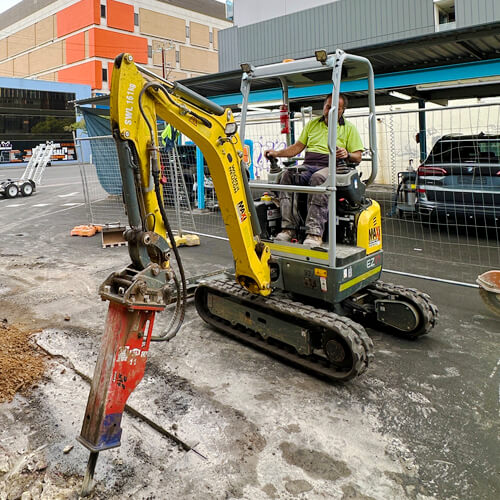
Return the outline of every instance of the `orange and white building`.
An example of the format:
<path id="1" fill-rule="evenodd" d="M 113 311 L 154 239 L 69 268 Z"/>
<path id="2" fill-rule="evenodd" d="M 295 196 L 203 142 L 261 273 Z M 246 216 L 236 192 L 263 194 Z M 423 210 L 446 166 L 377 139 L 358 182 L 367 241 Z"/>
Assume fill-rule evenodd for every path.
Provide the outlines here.
<path id="1" fill-rule="evenodd" d="M 113 62 L 116 55 L 122 52 L 130 52 L 138 63 L 144 65 L 160 75 L 166 74 L 169 79 L 176 80 L 218 72 L 218 31 L 232 25 L 225 18 L 225 6 L 216 0 L 54 0 L 24 0 L 4 13 L 0 19 L 0 77 L 22 78 L 89 85 L 94 93 L 108 92 Z"/>

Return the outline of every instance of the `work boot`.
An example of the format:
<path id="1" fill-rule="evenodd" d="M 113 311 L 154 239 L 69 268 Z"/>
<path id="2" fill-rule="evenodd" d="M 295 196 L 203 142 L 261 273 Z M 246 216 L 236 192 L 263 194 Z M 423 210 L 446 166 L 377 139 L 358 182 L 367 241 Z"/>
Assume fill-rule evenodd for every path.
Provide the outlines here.
<path id="1" fill-rule="evenodd" d="M 307 234 L 306 238 L 303 242 L 303 245 L 308 246 L 314 247 L 321 246 L 322 242 L 322 237 L 317 235 L 315 235 Z"/>
<path id="2" fill-rule="evenodd" d="M 295 231 L 292 229 L 285 229 L 275 236 L 274 241 L 284 241 L 289 242 L 296 237 Z"/>

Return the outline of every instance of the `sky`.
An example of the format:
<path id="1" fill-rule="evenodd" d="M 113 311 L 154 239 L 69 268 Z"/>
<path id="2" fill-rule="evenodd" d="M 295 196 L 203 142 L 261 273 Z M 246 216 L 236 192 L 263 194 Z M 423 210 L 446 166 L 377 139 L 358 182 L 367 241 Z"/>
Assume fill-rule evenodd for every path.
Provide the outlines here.
<path id="1" fill-rule="evenodd" d="M 6 11 L 14 5 L 20 2 L 22 0 L 0 0 L 0 12 Z"/>
<path id="2" fill-rule="evenodd" d="M 7 10 L 13 6 L 21 1 L 22 0 L 0 0 L 0 13 Z M 225 0 L 216 0 L 224 3 L 225 3 Z"/>

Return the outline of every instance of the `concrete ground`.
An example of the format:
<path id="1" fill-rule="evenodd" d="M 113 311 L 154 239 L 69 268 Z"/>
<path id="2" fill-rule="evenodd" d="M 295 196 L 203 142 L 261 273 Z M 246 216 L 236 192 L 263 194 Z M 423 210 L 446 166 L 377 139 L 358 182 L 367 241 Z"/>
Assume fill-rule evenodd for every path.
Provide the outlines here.
<path id="1" fill-rule="evenodd" d="M 253 499 L 284 498 L 361 500 L 374 499 L 497 499 L 500 494 L 498 431 L 500 360 L 498 319 L 484 307 L 475 289 L 385 274 L 383 280 L 414 286 L 430 294 L 440 310 L 439 324 L 430 335 L 413 343 L 370 330 L 375 346 L 375 361 L 366 374 L 347 384 L 329 384 L 229 339 L 204 324 L 190 304 L 183 329 L 172 342 L 152 344 L 144 379 L 128 402 L 135 412 L 124 414 L 121 448 L 101 453 L 97 465 L 94 498 L 118 499 L 237 498 Z M 101 249 L 99 238 L 69 237 L 70 228 L 87 220 L 77 168 L 47 168 L 45 185 L 31 198 L 0 199 L 0 319 L 38 331 L 36 341 L 51 357 L 45 378 L 26 396 L 17 395 L 12 402 L 0 404 L 0 498 L 77 498 L 89 453 L 74 440 L 80 430 L 104 322 L 108 304 L 100 301 L 96 290 L 107 275 L 129 263 L 127 248 Z M 231 261 L 227 243 L 203 238 L 201 246 L 180 249 L 184 264 L 189 275 L 225 267 Z M 154 329 L 158 332 L 168 324 L 168 313 L 161 314 Z M 168 433 L 193 448 L 187 453 Z"/>

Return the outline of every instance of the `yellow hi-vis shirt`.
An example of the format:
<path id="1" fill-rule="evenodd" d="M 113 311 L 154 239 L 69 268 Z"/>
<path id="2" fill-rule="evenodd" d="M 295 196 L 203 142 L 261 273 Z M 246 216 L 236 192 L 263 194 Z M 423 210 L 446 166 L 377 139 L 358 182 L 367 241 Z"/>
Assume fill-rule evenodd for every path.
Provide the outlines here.
<path id="1" fill-rule="evenodd" d="M 307 147 L 307 151 L 316 153 L 329 154 L 328 145 L 328 127 L 322 117 L 318 117 L 309 121 L 303 130 L 298 140 Z M 360 150 L 362 151 L 364 147 L 359 134 L 355 126 L 350 122 L 344 119 L 344 125 L 337 124 L 337 146 L 345 148 L 350 153 Z"/>
<path id="2" fill-rule="evenodd" d="M 169 140 L 173 142 L 175 142 L 178 136 L 179 136 L 179 132 L 172 127 L 171 124 L 167 124 L 163 131 L 161 135 L 162 142 L 164 146 L 166 145 L 166 141 Z M 173 134 L 173 130 L 175 130 L 175 134 Z M 175 135 L 175 137 L 172 136 Z"/>

